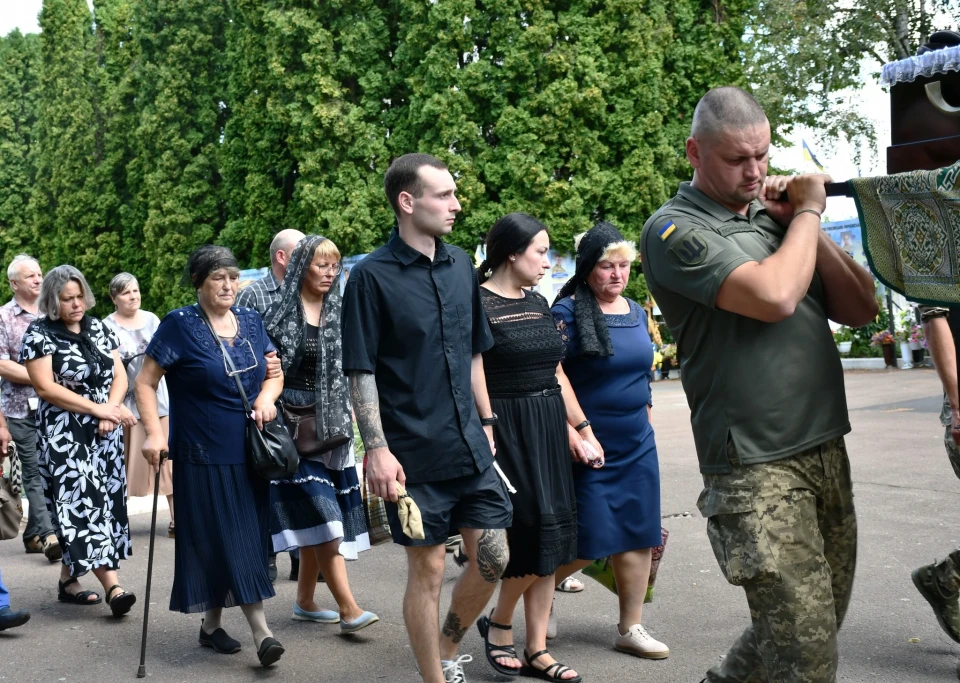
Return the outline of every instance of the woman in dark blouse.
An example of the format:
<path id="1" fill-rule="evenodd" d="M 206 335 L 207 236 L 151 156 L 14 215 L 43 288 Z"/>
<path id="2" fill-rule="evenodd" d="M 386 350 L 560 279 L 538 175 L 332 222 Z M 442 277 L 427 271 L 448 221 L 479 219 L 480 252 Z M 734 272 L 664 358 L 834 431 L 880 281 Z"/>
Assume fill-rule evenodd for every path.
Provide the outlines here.
<path id="1" fill-rule="evenodd" d="M 546 648 L 546 632 L 554 589 L 554 572 L 577 557 L 577 512 L 567 427 L 568 421 L 579 425 L 585 419 L 560 365 L 563 347 L 545 298 L 527 289 L 537 284 L 549 267 L 549 237 L 545 226 L 527 214 L 515 213 L 502 217 L 491 229 L 487 239 L 487 259 L 480 265 L 481 299 L 496 343 L 483 356 L 487 387 L 497 423 L 492 427 L 498 463 L 518 492 L 511 495 L 514 509 L 513 524 L 507 531 L 510 554 L 496 606 L 490 617 L 481 617 L 477 625 L 486 643 L 487 659 L 498 672 L 513 676 L 519 673 L 545 679 L 576 682 L 582 680 L 577 672 L 555 661 Z M 523 596 L 526 619 L 526 641 L 522 663 L 517 656 L 510 633 L 515 606 Z M 582 434 L 602 460 L 602 450 L 587 425 Z"/>
<path id="2" fill-rule="evenodd" d="M 245 434 L 247 418 L 234 376 L 239 376 L 259 425 L 276 417 L 275 403 L 283 387 L 282 377 L 267 379 L 265 354 L 274 350 L 259 315 L 251 309 L 234 307 L 239 277 L 238 265 L 229 249 L 205 244 L 189 256 L 188 267 L 190 283 L 196 291 L 198 303 L 167 313 L 149 344 L 142 369 L 136 381 L 136 397 L 147 436 L 141 453 L 157 470 L 160 453 L 169 450 L 173 466 L 177 528 L 171 610 L 187 613 L 204 612 L 198 642 L 221 653 L 237 653 L 242 645 L 221 628 L 222 608 L 240 606 L 251 628 L 262 666 L 275 663 L 285 651 L 267 626 L 262 602 L 275 594 L 267 573 L 269 514 L 269 484 L 250 472 L 246 460 Z M 170 437 L 161 427 L 157 407 L 156 391 L 161 377 L 166 376 L 170 399 Z"/>

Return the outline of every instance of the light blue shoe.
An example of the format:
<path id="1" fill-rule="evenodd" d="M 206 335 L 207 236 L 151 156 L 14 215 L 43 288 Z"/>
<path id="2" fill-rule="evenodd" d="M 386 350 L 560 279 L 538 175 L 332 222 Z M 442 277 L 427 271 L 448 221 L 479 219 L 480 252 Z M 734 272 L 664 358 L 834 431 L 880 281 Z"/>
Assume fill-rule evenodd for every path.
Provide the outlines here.
<path id="1" fill-rule="evenodd" d="M 375 614 L 365 610 L 358 618 L 350 622 L 340 620 L 341 634 L 351 634 L 363 629 L 379 621 L 379 617 Z"/>
<path id="2" fill-rule="evenodd" d="M 331 610 L 322 610 L 315 612 L 307 611 L 301 608 L 295 603 L 293 609 L 293 613 L 292 618 L 295 620 L 329 624 L 341 623 L 339 613 Z"/>

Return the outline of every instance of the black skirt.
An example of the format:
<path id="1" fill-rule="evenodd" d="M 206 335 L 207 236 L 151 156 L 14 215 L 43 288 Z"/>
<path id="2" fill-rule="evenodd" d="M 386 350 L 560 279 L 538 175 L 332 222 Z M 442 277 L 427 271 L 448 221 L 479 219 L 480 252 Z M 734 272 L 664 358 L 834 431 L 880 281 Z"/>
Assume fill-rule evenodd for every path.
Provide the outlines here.
<path id="1" fill-rule="evenodd" d="M 577 517 L 571 458 L 569 451 L 564 402 L 559 393 L 548 397 L 499 398 L 491 395 L 491 406 L 499 418 L 495 428 L 496 460 L 518 493 L 511 494 L 514 509 L 512 526 L 507 530 L 510 553 L 510 560 L 502 578 L 517 578 L 530 575 L 550 576 L 561 566 L 575 560 L 577 556 Z"/>

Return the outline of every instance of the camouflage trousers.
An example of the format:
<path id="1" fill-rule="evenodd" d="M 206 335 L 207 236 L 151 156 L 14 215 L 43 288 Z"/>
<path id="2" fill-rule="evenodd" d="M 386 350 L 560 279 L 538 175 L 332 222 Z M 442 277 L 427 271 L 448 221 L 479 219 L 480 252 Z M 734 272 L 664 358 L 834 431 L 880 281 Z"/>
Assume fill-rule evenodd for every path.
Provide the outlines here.
<path id="1" fill-rule="evenodd" d="M 946 559 L 936 565 L 935 570 L 935 576 L 942 589 L 954 593 L 960 592 L 960 549 L 953 551 Z M 956 474 L 960 478 L 960 449 L 952 438 L 951 427 L 948 423 L 945 427 L 945 446 L 949 460 Z M 949 411 L 946 417 L 949 421 Z"/>
<path id="2" fill-rule="evenodd" d="M 709 683 L 835 683 L 838 660 L 837 634 L 850 601 L 856 562 L 857 530 L 849 462 L 843 439 L 836 439 L 779 461 L 741 466 L 732 443 L 727 447 L 733 472 L 720 475 L 704 475 L 705 486 L 697 505 L 708 520 L 707 533 L 720 568 L 730 584 L 744 587 L 753 621 L 721 662 L 707 673 Z"/>

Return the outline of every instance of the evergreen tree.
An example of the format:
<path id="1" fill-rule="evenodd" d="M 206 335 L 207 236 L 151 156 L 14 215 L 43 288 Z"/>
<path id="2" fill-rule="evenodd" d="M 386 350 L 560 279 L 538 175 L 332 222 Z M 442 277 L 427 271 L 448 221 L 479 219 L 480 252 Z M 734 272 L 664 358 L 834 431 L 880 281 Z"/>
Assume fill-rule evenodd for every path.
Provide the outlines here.
<path id="1" fill-rule="evenodd" d="M 0 39 L 0 254 L 5 265 L 16 254 L 25 251 L 37 253 L 28 213 L 28 203 L 35 179 L 31 150 L 35 144 L 40 58 L 40 40 L 37 34 L 23 35 L 17 30 Z"/>
<path id="2" fill-rule="evenodd" d="M 368 251 L 380 243 L 392 220 L 380 185 L 388 160 L 381 118 L 389 68 L 387 27 L 383 12 L 373 0 L 350 2 L 236 0 L 231 42 L 231 117 L 226 129 L 224 168 L 231 215 L 223 239 L 256 266 L 267 263 L 267 247 L 274 233 L 286 227 L 327 235 L 347 254 Z"/>
<path id="3" fill-rule="evenodd" d="M 30 202 L 31 226 L 44 269 L 67 262 L 81 269 L 96 292 L 105 287 L 113 269 L 99 255 L 100 250 L 111 254 L 117 241 L 106 220 L 109 189 L 103 186 L 98 168 L 103 158 L 103 131 L 97 82 L 97 60 L 91 12 L 85 0 L 45 0 L 39 19 L 42 63 L 36 132 L 36 177 Z"/>
<path id="4" fill-rule="evenodd" d="M 137 69 L 135 159 L 129 165 L 129 180 L 143 217 L 143 253 L 152 271 L 140 279 L 145 307 L 162 313 L 190 300 L 193 294 L 179 285 L 188 254 L 200 244 L 213 242 L 223 224 L 218 155 L 226 115 L 226 68 L 225 58 L 226 5 L 220 0 L 141 0 L 133 6 L 139 54 Z"/>
<path id="5" fill-rule="evenodd" d="M 97 81 L 101 95 L 100 124 L 103 131 L 103 156 L 99 170 L 102 185 L 110 190 L 103 197 L 105 219 L 114 240 L 110 250 L 101 250 L 101 255 L 114 274 L 124 269 L 142 277 L 148 270 L 143 247 L 143 218 L 128 181 L 128 167 L 135 158 L 134 134 L 137 126 L 135 103 L 137 70 L 139 61 L 138 43 L 135 37 L 134 8 L 132 0 L 95 0 L 94 4 L 95 34 L 98 60 Z"/>

